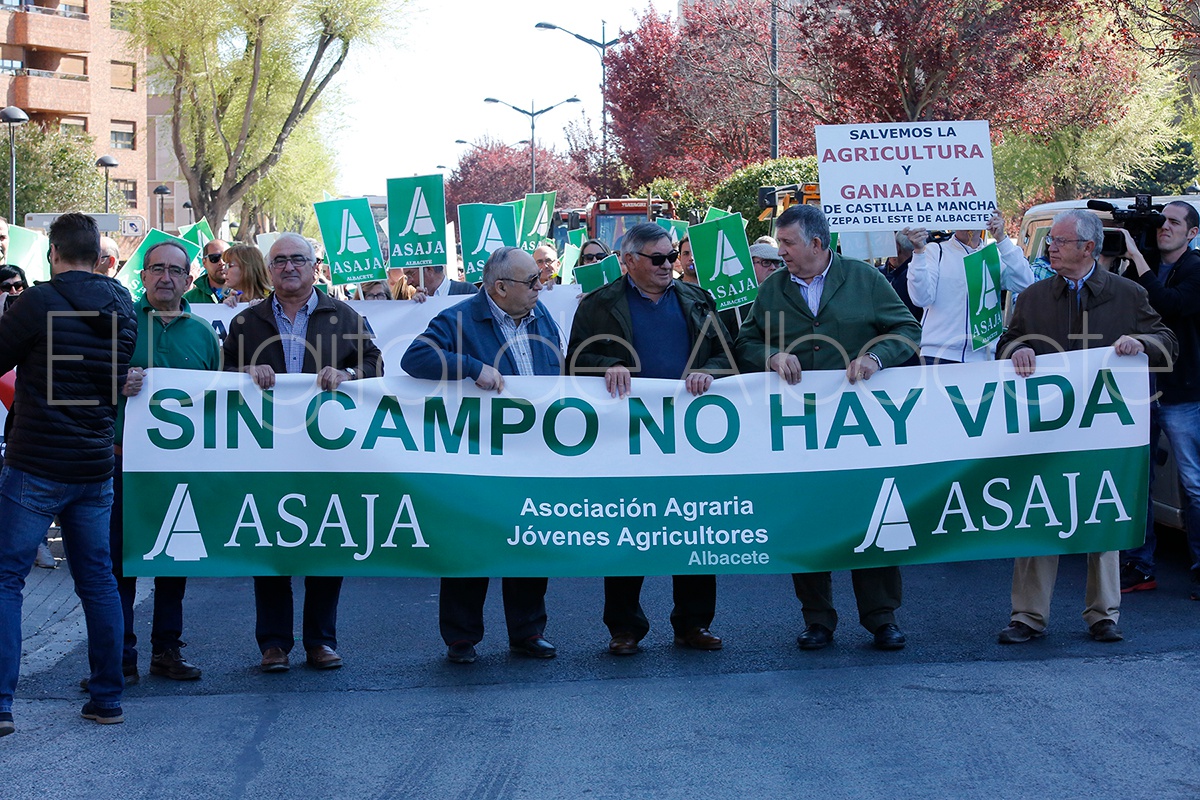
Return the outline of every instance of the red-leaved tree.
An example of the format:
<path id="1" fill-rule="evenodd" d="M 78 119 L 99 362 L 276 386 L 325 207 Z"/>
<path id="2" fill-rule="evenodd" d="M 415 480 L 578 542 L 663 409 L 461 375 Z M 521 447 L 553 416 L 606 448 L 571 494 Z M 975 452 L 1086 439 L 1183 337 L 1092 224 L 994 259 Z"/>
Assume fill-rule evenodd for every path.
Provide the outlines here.
<path id="1" fill-rule="evenodd" d="M 500 203 L 522 198 L 530 191 L 530 156 L 528 146 L 511 146 L 490 138 L 484 138 L 475 142 L 461 157 L 454 170 L 446 181 L 446 203 L 448 217 L 457 224 L 457 205 L 470 203 Z M 536 151 L 536 171 L 538 191 L 557 191 L 556 205 L 560 208 L 577 207 L 585 204 L 591 191 L 576 179 L 574 169 L 569 160 L 550 150 L 538 147 Z"/>

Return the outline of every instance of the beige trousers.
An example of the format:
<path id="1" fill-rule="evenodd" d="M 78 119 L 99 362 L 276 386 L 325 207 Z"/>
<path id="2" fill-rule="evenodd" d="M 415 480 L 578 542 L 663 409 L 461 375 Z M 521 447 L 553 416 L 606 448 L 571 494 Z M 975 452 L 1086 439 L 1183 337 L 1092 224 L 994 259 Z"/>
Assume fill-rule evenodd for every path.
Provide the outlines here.
<path id="1" fill-rule="evenodd" d="M 1059 556 L 1015 558 L 1012 588 L 1012 620 L 1023 622 L 1038 631 L 1045 631 L 1048 622 L 1052 595 L 1057 575 Z M 1103 619 L 1118 621 L 1120 604 L 1119 550 L 1087 554 L 1087 577 L 1083 618 L 1088 627 Z"/>

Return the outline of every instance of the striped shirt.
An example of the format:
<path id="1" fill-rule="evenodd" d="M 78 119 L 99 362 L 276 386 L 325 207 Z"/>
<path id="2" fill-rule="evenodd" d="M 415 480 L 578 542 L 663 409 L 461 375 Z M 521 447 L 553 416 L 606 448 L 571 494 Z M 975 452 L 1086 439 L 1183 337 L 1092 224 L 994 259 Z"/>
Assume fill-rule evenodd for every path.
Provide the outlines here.
<path id="1" fill-rule="evenodd" d="M 830 257 L 830 262 L 820 274 L 811 279 L 811 282 L 806 282 L 793 274 L 788 275 L 791 279 L 800 289 L 814 317 L 817 315 L 822 295 L 825 279 L 832 261 L 832 251 Z"/>
<path id="2" fill-rule="evenodd" d="M 303 372 L 304 357 L 307 348 L 306 335 L 310 316 L 316 308 L 318 299 L 316 290 L 313 290 L 304 306 L 297 311 L 294 323 L 288 319 L 277 297 L 273 293 L 271 299 L 273 311 L 285 357 L 286 370 L 290 374 Z"/>
<path id="3" fill-rule="evenodd" d="M 517 365 L 518 375 L 525 376 L 535 375 L 529 331 L 537 313 L 536 305 L 519 323 L 499 307 L 490 296 L 485 294 L 493 317 L 506 343 L 506 348 Z M 560 354 L 566 350 L 559 333 L 558 345 Z"/>

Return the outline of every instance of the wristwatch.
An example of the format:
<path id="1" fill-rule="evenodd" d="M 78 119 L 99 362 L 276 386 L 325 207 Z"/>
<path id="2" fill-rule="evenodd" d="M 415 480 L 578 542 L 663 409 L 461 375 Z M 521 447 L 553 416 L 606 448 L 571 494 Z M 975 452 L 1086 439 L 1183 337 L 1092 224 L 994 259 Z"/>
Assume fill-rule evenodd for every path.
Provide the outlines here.
<path id="1" fill-rule="evenodd" d="M 347 373 L 352 381 L 353 380 L 357 379 L 358 375 L 356 371 L 350 367 L 346 367 L 343 371 Z"/>

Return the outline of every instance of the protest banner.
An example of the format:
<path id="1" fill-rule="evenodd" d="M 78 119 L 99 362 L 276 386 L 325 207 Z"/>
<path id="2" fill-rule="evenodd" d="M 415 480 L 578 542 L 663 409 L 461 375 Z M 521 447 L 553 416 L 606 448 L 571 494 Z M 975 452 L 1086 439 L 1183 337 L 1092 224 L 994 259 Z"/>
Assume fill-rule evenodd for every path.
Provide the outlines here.
<path id="1" fill-rule="evenodd" d="M 907 226 L 941 230 L 982 229 L 996 206 L 996 192 L 988 121 L 892 123 L 816 126 L 816 142 L 822 207 L 833 231 L 898 230 Z"/>
<path id="2" fill-rule="evenodd" d="M 191 241 L 169 234 L 159 229 L 151 229 L 132 254 L 116 277 L 130 292 L 135 301 L 139 300 L 144 293 L 144 287 L 141 280 L 140 273 L 143 267 L 143 259 L 146 252 L 159 243 L 166 241 L 174 242 L 184 249 L 189 263 L 196 261 L 202 251 L 200 246 Z"/>
<path id="3" fill-rule="evenodd" d="M 681 242 L 689 237 L 689 225 L 687 221 L 660 217 L 655 221 L 659 226 L 668 232 L 670 236 L 672 245 L 677 248 Z"/>
<path id="4" fill-rule="evenodd" d="M 255 243 L 265 260 L 269 260 L 269 256 L 270 248 L 279 237 L 281 233 L 275 232 L 257 234 L 255 238 Z"/>
<path id="5" fill-rule="evenodd" d="M 574 273 L 581 252 L 579 247 L 572 243 L 565 244 L 563 253 L 560 259 L 559 275 L 560 283 L 565 284 L 570 284 L 575 282 Z"/>
<path id="6" fill-rule="evenodd" d="M 557 191 L 532 194 L 526 194 L 523 204 L 520 233 L 520 247 L 531 253 L 549 236 Z"/>
<path id="7" fill-rule="evenodd" d="M 470 380 L 447 384 L 395 376 L 344 383 L 337 392 L 319 392 L 313 375 L 279 375 L 274 389 L 262 393 L 245 374 L 150 369 L 142 393 L 127 404 L 124 454 L 125 508 L 124 567 L 127 575 L 570 576 L 803 572 L 949 561 L 1118 550 L 1136 545 L 1144 536 L 1148 463 L 1148 361 L 1107 349 L 1039 356 L 1037 375 L 1019 379 L 1008 361 L 882 370 L 868 384 L 849 385 L 842 370 L 808 372 L 802 384 L 790 388 L 772 373 L 721 378 L 702 396 L 692 397 L 679 381 L 634 379 L 631 395 L 613 399 L 601 378 L 508 377 L 503 394 L 478 390 Z"/>
<path id="8" fill-rule="evenodd" d="M 588 293 L 621 277 L 619 257 L 615 253 L 598 262 L 576 266 L 573 271 L 573 277 L 584 293 Z"/>
<path id="9" fill-rule="evenodd" d="M 317 202 L 314 207 L 326 253 L 325 260 L 328 264 L 333 285 L 339 285 L 386 279 L 386 273 L 376 227 L 369 200 L 365 197 Z"/>
<path id="10" fill-rule="evenodd" d="M 443 175 L 430 175 L 388 179 L 387 183 L 389 247 L 391 247 L 388 268 L 402 268 L 447 265 L 446 222 Z"/>
<path id="11" fill-rule="evenodd" d="M 51 272 L 48 257 L 49 239 L 43 231 L 12 224 L 8 224 L 9 238 L 6 263 L 22 267 L 30 286 L 37 281 L 46 281 L 51 279 Z"/>
<path id="12" fill-rule="evenodd" d="M 179 232 L 180 238 L 192 242 L 201 248 L 201 251 L 207 243 L 215 238 L 207 219 L 202 218 L 198 222 L 180 227 Z"/>
<path id="13" fill-rule="evenodd" d="M 587 239 L 587 232 L 586 228 L 578 228 L 567 232 L 567 240 L 569 244 L 571 244 L 580 249 L 582 248 Z"/>
<path id="14" fill-rule="evenodd" d="M 692 226 L 689 230 L 698 281 L 701 286 L 713 296 L 719 312 L 753 303 L 756 298 L 758 285 L 754 271 L 741 214 L 716 217 L 711 221 Z"/>
<path id="15" fill-rule="evenodd" d="M 997 246 L 994 242 L 981 249 L 964 257 L 968 298 L 969 329 L 972 337 L 973 350 L 984 348 L 999 338 L 1003 330 L 1003 324 L 1000 292 L 1001 280 L 1001 262 Z"/>
<path id="16" fill-rule="evenodd" d="M 518 246 L 517 224 L 513 205 L 493 204 L 472 203 L 457 206 L 461 237 L 465 279 L 469 284 L 482 282 L 483 266 L 494 251 L 505 246 Z"/>

